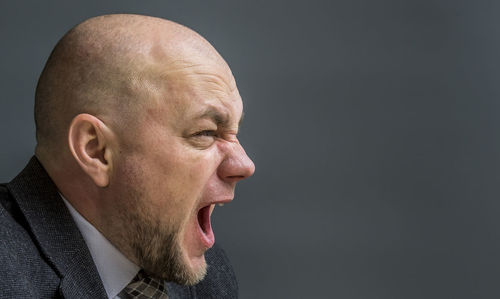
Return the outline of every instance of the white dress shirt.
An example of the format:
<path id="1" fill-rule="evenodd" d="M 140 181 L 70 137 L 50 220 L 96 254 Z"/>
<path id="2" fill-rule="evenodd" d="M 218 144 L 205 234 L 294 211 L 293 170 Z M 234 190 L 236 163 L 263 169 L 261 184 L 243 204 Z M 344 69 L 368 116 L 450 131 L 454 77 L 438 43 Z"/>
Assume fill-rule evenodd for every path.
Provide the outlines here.
<path id="1" fill-rule="evenodd" d="M 84 239 L 88 247 L 103 284 L 108 297 L 113 299 L 120 298 L 116 295 L 129 284 L 139 271 L 140 268 L 129 260 L 113 245 L 91 224 L 61 195 Z"/>

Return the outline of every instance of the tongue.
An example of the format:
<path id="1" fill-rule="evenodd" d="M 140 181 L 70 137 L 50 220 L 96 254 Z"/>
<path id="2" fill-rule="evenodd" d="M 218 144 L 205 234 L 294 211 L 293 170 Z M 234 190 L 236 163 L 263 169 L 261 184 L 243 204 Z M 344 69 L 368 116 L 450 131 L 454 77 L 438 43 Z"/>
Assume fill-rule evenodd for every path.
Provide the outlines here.
<path id="1" fill-rule="evenodd" d="M 201 230 L 204 243 L 209 247 L 213 246 L 214 239 L 214 235 L 211 227 L 210 218 L 210 211 L 211 205 L 209 205 L 199 210 L 198 215 L 198 222 Z"/>

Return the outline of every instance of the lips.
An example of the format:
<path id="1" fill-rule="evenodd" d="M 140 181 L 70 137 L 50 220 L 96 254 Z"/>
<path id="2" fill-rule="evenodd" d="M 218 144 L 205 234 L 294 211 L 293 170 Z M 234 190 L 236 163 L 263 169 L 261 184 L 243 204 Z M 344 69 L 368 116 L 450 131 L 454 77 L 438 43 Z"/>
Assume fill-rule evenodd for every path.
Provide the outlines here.
<path id="1" fill-rule="evenodd" d="M 212 247 L 215 241 L 215 239 L 210 220 L 211 206 L 213 205 L 207 205 L 199 210 L 197 215 L 200 238 L 203 244 L 207 249 Z"/>

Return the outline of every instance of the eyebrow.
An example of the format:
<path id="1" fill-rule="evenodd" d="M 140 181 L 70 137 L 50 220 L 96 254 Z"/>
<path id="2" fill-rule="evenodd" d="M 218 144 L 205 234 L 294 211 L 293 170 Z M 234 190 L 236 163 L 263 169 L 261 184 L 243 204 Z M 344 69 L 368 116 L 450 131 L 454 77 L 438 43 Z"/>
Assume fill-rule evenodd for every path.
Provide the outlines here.
<path id="1" fill-rule="evenodd" d="M 198 116 L 195 118 L 198 119 L 208 118 L 215 122 L 217 126 L 228 127 L 229 125 L 229 115 L 226 113 L 224 113 L 217 109 L 213 107 L 210 107 Z M 244 115 L 243 111 L 242 114 L 238 123 L 238 131 L 241 126 L 243 119 Z"/>

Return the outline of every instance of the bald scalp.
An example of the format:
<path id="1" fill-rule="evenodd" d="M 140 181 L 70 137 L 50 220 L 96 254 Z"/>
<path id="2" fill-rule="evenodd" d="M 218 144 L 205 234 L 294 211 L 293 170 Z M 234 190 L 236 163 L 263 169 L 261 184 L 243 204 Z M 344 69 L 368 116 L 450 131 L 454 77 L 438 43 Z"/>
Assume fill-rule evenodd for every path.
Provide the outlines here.
<path id="1" fill-rule="evenodd" d="M 92 18 L 74 27 L 59 41 L 50 55 L 39 79 L 35 95 L 35 115 L 37 146 L 36 151 L 39 158 L 57 153 L 65 148 L 68 129 L 72 119 L 78 114 L 87 113 L 98 117 L 113 129 L 130 131 L 138 117 L 152 102 L 165 100 L 165 94 L 157 91 L 167 91 L 172 89 L 169 85 L 170 80 L 173 86 L 183 80 L 180 75 L 194 66 L 205 65 L 219 66 L 230 71 L 225 62 L 216 51 L 204 38 L 185 26 L 166 20 L 153 17 L 134 15 L 108 15 Z M 235 88 L 235 82 L 223 82 L 230 89 Z"/>

